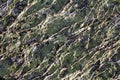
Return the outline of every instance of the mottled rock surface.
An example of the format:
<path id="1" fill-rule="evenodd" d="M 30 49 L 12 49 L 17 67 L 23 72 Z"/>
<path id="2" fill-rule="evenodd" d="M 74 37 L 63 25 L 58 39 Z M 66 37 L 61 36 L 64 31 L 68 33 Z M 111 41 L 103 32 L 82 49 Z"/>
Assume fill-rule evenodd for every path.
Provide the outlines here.
<path id="1" fill-rule="evenodd" d="M 0 0 L 0 79 L 13 80 L 116 80 L 120 79 L 120 0 Z"/>

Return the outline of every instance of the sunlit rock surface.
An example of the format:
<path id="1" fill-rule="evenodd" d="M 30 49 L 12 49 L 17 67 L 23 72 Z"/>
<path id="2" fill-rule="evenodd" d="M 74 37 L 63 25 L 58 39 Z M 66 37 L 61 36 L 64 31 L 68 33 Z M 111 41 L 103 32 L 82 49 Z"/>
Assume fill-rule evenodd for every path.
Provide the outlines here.
<path id="1" fill-rule="evenodd" d="M 120 0 L 0 0 L 0 79 L 13 80 L 116 80 L 120 79 Z"/>

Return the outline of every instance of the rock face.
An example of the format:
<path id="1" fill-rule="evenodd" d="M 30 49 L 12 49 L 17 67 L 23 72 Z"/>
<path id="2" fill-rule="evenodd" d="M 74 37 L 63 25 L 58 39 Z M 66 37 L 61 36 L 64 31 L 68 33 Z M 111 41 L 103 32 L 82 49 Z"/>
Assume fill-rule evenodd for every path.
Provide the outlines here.
<path id="1" fill-rule="evenodd" d="M 0 79 L 13 80 L 66 80 L 114 80 L 120 79 L 120 0 L 0 0 Z"/>

